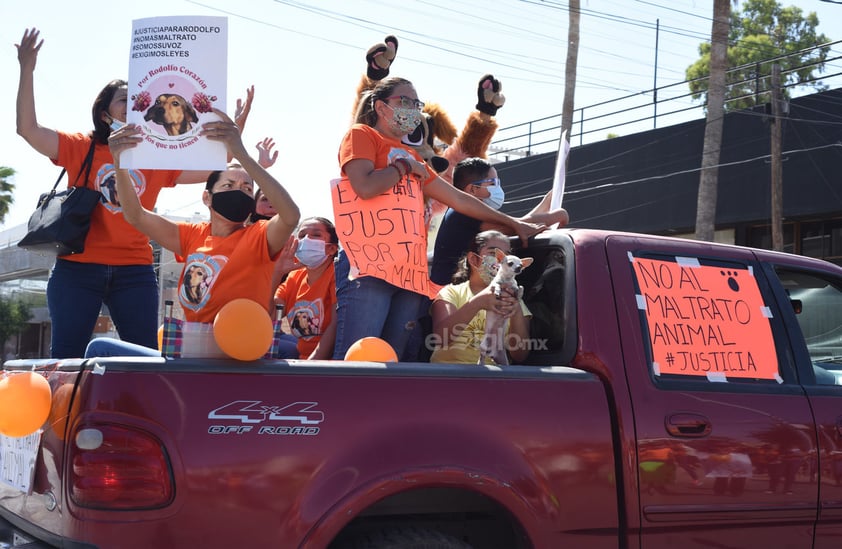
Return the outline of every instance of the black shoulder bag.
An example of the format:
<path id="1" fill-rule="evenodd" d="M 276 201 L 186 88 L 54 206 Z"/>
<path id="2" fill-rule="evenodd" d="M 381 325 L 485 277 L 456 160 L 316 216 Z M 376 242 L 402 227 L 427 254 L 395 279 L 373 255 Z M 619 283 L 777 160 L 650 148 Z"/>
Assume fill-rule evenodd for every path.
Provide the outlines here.
<path id="1" fill-rule="evenodd" d="M 67 170 L 62 170 L 51 191 L 40 196 L 35 212 L 30 216 L 27 233 L 17 245 L 22 248 L 39 253 L 54 254 L 59 256 L 80 253 L 84 251 L 86 237 L 89 231 L 91 214 L 101 198 L 101 192 L 86 187 L 92 165 L 95 143 L 93 139 L 82 169 L 74 181 L 74 185 L 60 192 L 55 191 Z M 82 186 L 75 186 L 83 170 L 85 178 Z"/>

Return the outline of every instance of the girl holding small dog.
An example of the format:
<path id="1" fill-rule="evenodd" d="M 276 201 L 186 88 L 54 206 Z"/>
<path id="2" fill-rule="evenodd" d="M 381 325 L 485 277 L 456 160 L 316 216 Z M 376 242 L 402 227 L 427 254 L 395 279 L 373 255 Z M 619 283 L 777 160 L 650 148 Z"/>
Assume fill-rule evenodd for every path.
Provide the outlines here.
<path id="1" fill-rule="evenodd" d="M 529 355 L 526 343 L 530 337 L 529 326 L 530 312 L 517 295 L 504 291 L 498 296 L 490 285 L 497 271 L 496 249 L 507 255 L 511 254 L 509 238 L 498 231 L 489 230 L 477 234 L 470 249 L 462 258 L 452 283 L 444 287 L 435 298 L 431 307 L 433 326 L 432 336 L 437 347 L 432 354 L 430 362 L 465 363 L 477 364 L 480 354 L 480 345 L 485 333 L 487 311 L 493 311 L 509 321 L 509 327 L 504 341 L 498 344 L 504 345 L 512 362 L 522 362 Z"/>
<path id="2" fill-rule="evenodd" d="M 423 299 L 434 296 L 438 288 L 430 283 L 427 264 L 427 232 L 424 218 L 425 198 L 431 198 L 475 218 L 494 222 L 509 228 L 524 241 L 546 227 L 517 220 L 492 208 L 474 197 L 451 186 L 425 164 L 416 151 L 401 142 L 401 138 L 415 130 L 420 121 L 423 105 L 410 81 L 396 77 L 387 77 L 365 92 L 359 102 L 354 124 L 345 135 L 339 149 L 340 179 L 334 181 L 331 188 L 337 232 L 343 249 L 336 266 L 337 286 L 337 330 L 334 358 L 343 359 L 348 348 L 359 339 L 370 336 L 381 337 L 402 357 Z"/>

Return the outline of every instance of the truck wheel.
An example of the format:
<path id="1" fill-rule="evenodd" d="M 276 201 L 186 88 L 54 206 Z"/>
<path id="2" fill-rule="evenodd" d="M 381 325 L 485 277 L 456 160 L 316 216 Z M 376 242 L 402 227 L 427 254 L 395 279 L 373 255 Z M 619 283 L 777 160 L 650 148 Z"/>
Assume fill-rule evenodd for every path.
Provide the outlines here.
<path id="1" fill-rule="evenodd" d="M 473 549 L 470 545 L 456 538 L 434 530 L 412 527 L 405 527 L 401 528 L 393 528 L 372 532 L 343 544 L 340 549 Z"/>

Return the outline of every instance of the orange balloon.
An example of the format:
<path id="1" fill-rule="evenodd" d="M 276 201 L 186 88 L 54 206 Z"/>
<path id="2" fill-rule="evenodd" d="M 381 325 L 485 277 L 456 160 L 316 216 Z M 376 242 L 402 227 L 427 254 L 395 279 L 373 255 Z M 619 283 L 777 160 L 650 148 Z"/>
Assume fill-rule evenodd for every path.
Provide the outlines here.
<path id="1" fill-rule="evenodd" d="M 364 337 L 352 344 L 346 353 L 345 360 L 371 361 L 378 362 L 396 362 L 398 359 L 396 352 L 389 343 L 382 339 L 377 337 Z"/>
<path id="2" fill-rule="evenodd" d="M 239 298 L 231 301 L 221 308 L 215 318 L 213 325 L 214 338 L 220 349 L 230 357 L 238 360 L 247 361 L 257 360 L 265 355 L 272 343 L 273 335 L 273 325 L 266 309 L 255 301 L 244 298 Z"/>
<path id="3" fill-rule="evenodd" d="M 0 381 L 0 425 L 2 433 L 10 437 L 21 437 L 29 435 L 37 431 L 48 418 L 51 404 L 51 391 L 48 381 L 41 375 L 30 371 L 24 372 L 12 373 Z"/>
<path id="4" fill-rule="evenodd" d="M 163 334 L 164 328 L 163 324 L 158 328 L 157 335 L 158 350 L 161 351 L 163 350 Z"/>
<path id="5" fill-rule="evenodd" d="M 59 439 L 64 440 L 66 427 L 73 417 L 79 414 L 80 401 L 78 398 L 74 400 L 72 408 L 70 406 L 71 397 L 72 399 L 74 383 L 65 383 L 58 388 L 53 395 L 49 416 L 47 421 Z"/>

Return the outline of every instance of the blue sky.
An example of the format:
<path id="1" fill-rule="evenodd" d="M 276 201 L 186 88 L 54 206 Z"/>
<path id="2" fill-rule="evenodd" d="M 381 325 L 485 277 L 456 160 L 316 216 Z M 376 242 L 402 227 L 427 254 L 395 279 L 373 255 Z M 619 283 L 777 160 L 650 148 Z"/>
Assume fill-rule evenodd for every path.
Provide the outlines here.
<path id="1" fill-rule="evenodd" d="M 406 0 L 399 3 L 364 0 L 329 0 L 314 2 L 255 0 L 234 3 L 229 0 L 148 0 L 144 2 L 64 1 L 19 2 L 14 10 L 5 10 L 2 28 L 0 67 L 7 78 L 0 99 L 7 106 L 0 115 L 0 164 L 17 170 L 15 204 L 0 231 L 25 223 L 39 195 L 53 183 L 60 170 L 31 149 L 14 131 L 18 66 L 15 46 L 26 27 L 38 27 L 44 40 L 35 75 L 36 106 L 41 124 L 66 131 L 90 131 L 90 107 L 98 90 L 111 78 L 126 78 L 132 19 L 171 15 L 227 15 L 229 22 L 228 93 L 229 113 L 248 85 L 255 84 L 257 98 L 243 138 L 249 148 L 265 137 L 274 137 L 281 157 L 271 171 L 289 189 L 305 215 L 332 215 L 328 181 L 337 174 L 336 155 L 341 137 L 350 122 L 354 91 L 364 67 L 364 50 L 390 33 L 401 41 L 392 73 L 412 80 L 422 100 L 441 104 L 459 128 L 476 103 L 476 83 L 483 74 L 492 73 L 502 81 L 507 101 L 497 117 L 502 128 L 561 112 L 568 14 L 566 2 L 475 0 Z M 710 33 L 712 0 L 582 0 L 581 36 L 576 108 L 652 89 L 655 77 L 655 27 L 658 23 L 657 84 L 661 86 L 684 80 L 684 71 L 697 57 L 698 44 Z M 184 216 L 207 212 L 200 202 L 201 186 L 185 186 L 161 192 L 158 211 Z M 842 29 L 842 5 L 814 0 L 798 0 L 799 8 L 819 14 L 821 32 L 836 40 L 834 29 Z M 840 72 L 839 63 L 827 72 Z"/>

